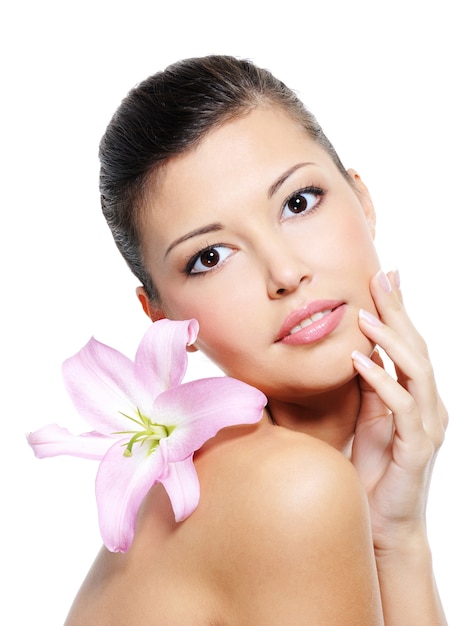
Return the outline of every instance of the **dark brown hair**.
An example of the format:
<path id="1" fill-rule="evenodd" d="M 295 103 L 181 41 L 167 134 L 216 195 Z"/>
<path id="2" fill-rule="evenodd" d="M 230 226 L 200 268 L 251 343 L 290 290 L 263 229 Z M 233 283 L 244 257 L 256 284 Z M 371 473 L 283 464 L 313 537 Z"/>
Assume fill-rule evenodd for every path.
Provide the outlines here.
<path id="1" fill-rule="evenodd" d="M 151 300 L 157 301 L 157 290 L 145 266 L 142 255 L 139 230 L 142 226 L 141 213 L 144 197 L 145 184 L 149 176 L 170 159 L 193 148 L 209 131 L 227 121 L 260 106 L 279 106 L 305 128 L 312 138 L 326 150 L 345 177 L 346 172 L 334 149 L 314 117 L 305 107 L 296 94 L 267 70 L 259 68 L 250 61 L 227 56 L 213 55 L 205 57 L 186 59 L 173 64 L 145 80 L 131 90 L 113 116 L 100 143 L 100 188 L 102 209 L 117 246 L 132 271 L 141 282 Z"/>

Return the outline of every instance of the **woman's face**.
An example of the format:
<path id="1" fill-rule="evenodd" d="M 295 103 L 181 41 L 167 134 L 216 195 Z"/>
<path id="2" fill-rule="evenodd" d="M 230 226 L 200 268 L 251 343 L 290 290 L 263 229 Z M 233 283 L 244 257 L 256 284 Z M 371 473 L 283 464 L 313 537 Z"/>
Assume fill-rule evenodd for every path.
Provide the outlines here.
<path id="1" fill-rule="evenodd" d="M 300 126 L 279 109 L 257 109 L 214 130 L 194 150 L 168 162 L 148 191 L 142 242 L 145 262 L 160 294 L 163 313 L 171 319 L 197 318 L 201 327 L 196 345 L 228 374 L 256 386 L 272 397 L 297 400 L 343 384 L 355 374 L 350 356 L 354 348 L 369 354 L 373 347 L 357 326 L 358 309 L 376 310 L 369 292 L 369 280 L 380 267 L 373 245 L 373 209 L 366 190 L 356 175 L 354 186 L 345 179 L 327 154 Z"/>

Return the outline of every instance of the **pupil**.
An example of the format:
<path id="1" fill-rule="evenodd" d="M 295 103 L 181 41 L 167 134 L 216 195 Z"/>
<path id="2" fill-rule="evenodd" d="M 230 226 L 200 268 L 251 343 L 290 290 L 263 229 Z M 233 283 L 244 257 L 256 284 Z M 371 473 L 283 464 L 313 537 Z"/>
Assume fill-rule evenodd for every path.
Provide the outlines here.
<path id="1" fill-rule="evenodd" d="M 216 250 L 212 249 L 212 250 L 205 251 L 201 256 L 201 261 L 204 266 L 209 267 L 215 266 L 219 261 L 219 254 Z"/>
<path id="2" fill-rule="evenodd" d="M 289 209 L 293 212 L 298 213 L 306 209 L 307 202 L 305 197 L 301 195 L 297 195 L 289 201 L 288 206 Z"/>

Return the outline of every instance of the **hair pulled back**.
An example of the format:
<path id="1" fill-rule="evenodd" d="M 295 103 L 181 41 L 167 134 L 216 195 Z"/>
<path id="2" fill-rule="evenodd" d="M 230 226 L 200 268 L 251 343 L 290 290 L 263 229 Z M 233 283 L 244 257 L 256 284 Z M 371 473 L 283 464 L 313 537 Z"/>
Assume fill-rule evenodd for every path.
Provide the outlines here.
<path id="1" fill-rule="evenodd" d="M 173 64 L 143 81 L 129 92 L 113 116 L 101 141 L 99 150 L 101 207 L 117 246 L 132 271 L 141 282 L 151 300 L 156 301 L 158 297 L 156 288 L 145 266 L 140 244 L 141 215 L 146 183 L 149 176 L 170 159 L 195 147 L 209 131 L 225 122 L 260 106 L 279 106 L 297 120 L 330 155 L 345 176 L 345 171 L 335 151 L 312 114 L 306 109 L 295 93 L 267 70 L 259 68 L 250 61 L 222 55 L 212 55 L 205 57 L 186 59 Z"/>

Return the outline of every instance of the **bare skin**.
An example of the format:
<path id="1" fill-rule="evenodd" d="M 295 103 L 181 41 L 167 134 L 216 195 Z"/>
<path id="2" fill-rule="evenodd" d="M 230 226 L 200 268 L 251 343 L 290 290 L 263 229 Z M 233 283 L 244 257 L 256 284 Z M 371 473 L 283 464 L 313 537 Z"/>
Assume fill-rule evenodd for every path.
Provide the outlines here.
<path id="1" fill-rule="evenodd" d="M 103 548 L 84 584 L 66 622 L 67 626 L 90 624 L 120 626 L 163 625 L 272 626 L 322 624 L 376 626 L 383 623 L 366 499 L 354 469 L 339 453 L 320 441 L 270 424 L 265 418 L 257 427 L 226 429 L 204 447 L 196 460 L 202 495 L 198 510 L 182 524 L 176 524 L 165 491 L 159 487 L 154 487 L 141 512 L 135 541 L 127 554 L 112 554 Z"/>
<path id="2" fill-rule="evenodd" d="M 404 310 L 397 274 L 381 272 L 373 244 L 374 212 L 369 194 L 355 171 L 346 179 L 325 152 L 291 119 L 278 110 L 260 109 L 215 129 L 193 150 L 168 163 L 153 181 L 154 189 L 148 194 L 142 243 L 146 262 L 162 299 L 152 303 L 141 288 L 137 293 L 150 318 L 198 319 L 201 329 L 195 346 L 205 352 L 229 374 L 256 386 L 267 395 L 276 426 L 265 417 L 257 427 L 226 429 L 202 448 L 195 460 L 201 483 L 201 505 L 189 519 L 176 526 L 164 489 L 154 486 L 141 512 L 134 543 L 125 556 L 101 551 L 72 608 L 66 626 L 96 623 L 110 626 L 200 624 L 232 625 L 407 626 L 444 626 L 446 622 L 434 582 L 425 516 L 431 471 L 447 425 L 447 413 L 438 395 L 426 347 Z M 284 321 L 313 302 L 330 299 L 342 313 L 335 328 L 316 341 L 304 339 L 292 344 L 281 334 Z M 374 345 L 381 346 L 395 365 L 397 381 L 385 371 Z M 209 266 L 207 253 L 217 255 L 215 266 Z"/>

